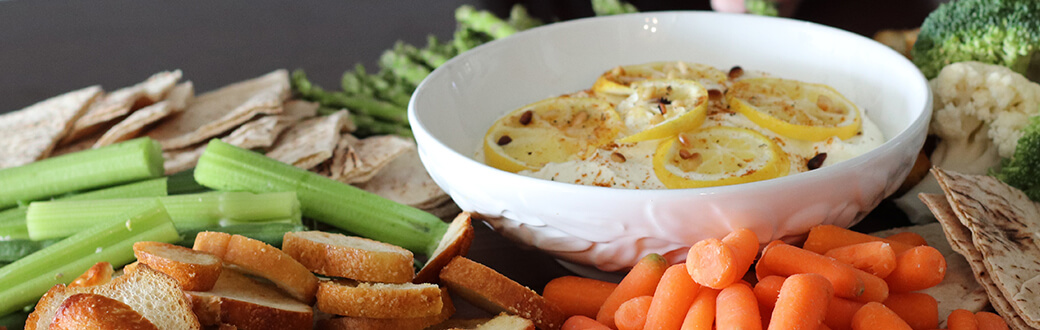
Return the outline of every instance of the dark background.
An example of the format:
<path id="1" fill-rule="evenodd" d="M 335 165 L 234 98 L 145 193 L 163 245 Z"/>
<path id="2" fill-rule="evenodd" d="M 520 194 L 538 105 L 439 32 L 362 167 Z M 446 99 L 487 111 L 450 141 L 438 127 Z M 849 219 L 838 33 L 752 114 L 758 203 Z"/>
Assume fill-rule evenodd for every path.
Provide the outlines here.
<path id="1" fill-rule="evenodd" d="M 281 68 L 304 68 L 316 83 L 335 88 L 342 73 L 361 62 L 373 70 L 380 54 L 400 39 L 421 47 L 430 33 L 447 41 L 455 28 L 454 9 L 465 3 L 506 16 L 514 1 L 405 0 L 397 1 L 306 1 L 244 0 L 211 1 L 99 0 L 88 1 L 0 0 L 0 113 L 19 109 L 46 98 L 89 85 L 100 84 L 108 91 L 140 82 L 156 71 L 182 69 L 186 80 L 193 80 L 199 93 Z M 879 29 L 916 27 L 935 6 L 934 0 L 805 0 L 793 18 L 826 24 L 871 37 Z M 544 254 L 525 252 L 479 224 L 477 237 L 469 256 L 537 290 L 554 277 L 571 274 Z M 521 1 L 535 15 L 547 22 L 591 16 L 591 6 L 587 0 Z M 708 0 L 692 1 L 630 1 L 643 11 L 666 10 L 709 10 Z M 865 231 L 894 225 L 906 217 L 886 202 L 858 227 Z"/>

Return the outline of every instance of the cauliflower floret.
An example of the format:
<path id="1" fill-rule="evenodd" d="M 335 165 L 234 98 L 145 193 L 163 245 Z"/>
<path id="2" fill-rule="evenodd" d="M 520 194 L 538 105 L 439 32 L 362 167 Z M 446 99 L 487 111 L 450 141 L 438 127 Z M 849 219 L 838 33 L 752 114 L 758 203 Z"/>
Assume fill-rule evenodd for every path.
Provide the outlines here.
<path id="1" fill-rule="evenodd" d="M 934 98 L 934 112 L 930 127 L 931 133 L 937 135 L 944 141 L 956 141 L 956 144 L 964 144 L 970 141 L 987 142 L 983 139 L 973 138 L 973 134 L 985 134 L 996 148 L 998 157 L 1008 158 L 1013 154 L 1018 140 L 1022 135 L 1022 129 L 1028 122 L 1027 118 L 1036 114 L 1040 108 L 1040 86 L 1006 67 L 976 62 L 962 62 L 945 66 L 937 77 L 931 81 Z M 992 159 L 995 164 L 1000 159 Z"/>

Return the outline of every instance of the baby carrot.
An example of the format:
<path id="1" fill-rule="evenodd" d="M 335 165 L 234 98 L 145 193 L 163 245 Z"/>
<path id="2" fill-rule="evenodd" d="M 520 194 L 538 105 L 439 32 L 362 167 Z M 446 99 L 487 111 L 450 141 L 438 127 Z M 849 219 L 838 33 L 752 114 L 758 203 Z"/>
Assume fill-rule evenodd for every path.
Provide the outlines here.
<path id="1" fill-rule="evenodd" d="M 858 269 L 853 268 L 852 270 L 864 285 L 863 293 L 859 296 L 850 298 L 850 299 L 861 302 L 882 302 L 889 296 L 889 287 L 885 280 L 874 275 Z"/>
<path id="2" fill-rule="evenodd" d="M 756 267 L 756 274 L 760 280 L 769 275 L 789 276 L 794 274 L 807 273 L 816 273 L 822 275 L 830 281 L 834 289 L 835 295 L 840 297 L 853 298 L 863 295 L 865 289 L 864 284 L 857 274 L 855 269 L 834 259 L 789 245 L 780 241 L 773 241 L 764 249 Z"/>
<path id="3" fill-rule="evenodd" d="M 643 257 L 622 280 L 606 299 L 597 313 L 596 320 L 612 328 L 615 328 L 614 318 L 617 311 L 621 304 L 633 298 L 640 296 L 652 296 L 660 280 L 668 266 L 667 261 L 661 256 L 655 253 Z"/>
<path id="4" fill-rule="evenodd" d="M 823 322 L 827 310 L 820 306 L 827 306 L 833 294 L 833 290 L 828 280 L 819 274 L 796 274 L 789 277 L 784 281 L 774 308 L 768 329 L 783 330 L 797 330 L 801 329 L 808 330 L 816 330 Z"/>
<path id="5" fill-rule="evenodd" d="M 858 232 L 832 225 L 820 225 L 811 228 L 803 248 L 821 254 L 825 254 L 828 250 L 839 247 L 855 244 L 876 241 L 883 241 L 889 243 L 897 255 L 913 247 L 910 245 Z"/>
<path id="6" fill-rule="evenodd" d="M 716 301 L 719 291 L 711 288 L 702 288 L 697 295 L 686 315 L 682 325 L 681 330 L 712 330 L 716 312 Z"/>
<path id="7" fill-rule="evenodd" d="M 642 330 L 647 320 L 647 313 L 650 307 L 653 297 L 648 296 L 641 296 L 630 299 L 620 305 L 615 314 L 615 323 L 618 330 Z"/>
<path id="8" fill-rule="evenodd" d="M 949 330 L 978 330 L 978 324 L 975 315 L 969 311 L 964 309 L 957 309 L 950 313 L 947 320 L 947 326 Z"/>
<path id="9" fill-rule="evenodd" d="M 858 310 L 865 305 L 862 303 L 838 297 L 833 297 L 827 306 L 826 315 L 823 323 L 834 330 L 851 330 L 853 317 Z"/>
<path id="10" fill-rule="evenodd" d="M 1006 322 L 1003 318 L 996 314 L 989 312 L 982 311 L 975 313 L 975 315 L 979 330 L 1008 330 L 1009 328 Z"/>
<path id="11" fill-rule="evenodd" d="M 904 232 L 898 233 L 885 237 L 886 240 L 894 241 L 906 244 L 912 246 L 917 246 L 928 245 L 927 241 L 920 235 L 914 232 L 908 232 Z"/>
<path id="12" fill-rule="evenodd" d="M 561 330 L 610 330 L 610 328 L 598 322 L 594 319 L 581 315 L 575 315 L 568 318 L 563 324 Z"/>
<path id="13" fill-rule="evenodd" d="M 763 278 L 756 283 L 753 290 L 760 305 L 763 308 L 773 309 L 779 296 L 781 288 L 786 278 L 781 276 L 771 275 Z"/>
<path id="14" fill-rule="evenodd" d="M 558 307 L 567 315 L 583 315 L 594 319 L 603 303 L 618 285 L 614 283 L 576 276 L 563 276 L 550 281 L 544 286 L 543 297 Z"/>
<path id="15" fill-rule="evenodd" d="M 825 324 L 821 324 L 818 329 L 819 330 L 833 330 Z"/>
<path id="16" fill-rule="evenodd" d="M 880 241 L 875 241 L 850 245 L 832 249 L 826 252 L 825 256 L 833 258 L 879 277 L 884 278 L 888 276 L 896 266 L 896 256 L 890 244 Z"/>
<path id="17" fill-rule="evenodd" d="M 716 311 L 715 320 L 717 329 L 723 329 L 742 330 L 749 329 L 758 330 L 762 329 L 762 321 L 760 317 L 758 305 L 755 296 L 750 287 L 742 283 L 735 283 L 723 289 L 718 295 L 716 299 Z"/>
<path id="18" fill-rule="evenodd" d="M 665 271 L 655 291 L 647 316 L 645 329 L 679 330 L 688 311 L 701 287 L 690 277 L 684 264 L 676 264 L 671 266 Z"/>
<path id="19" fill-rule="evenodd" d="M 901 254 L 897 255 L 896 267 L 889 276 L 884 279 L 888 283 L 889 289 L 893 292 L 907 292 L 920 290 L 932 287 L 940 283 L 944 279 L 946 268 L 946 262 L 944 257 L 941 252 L 934 248 L 929 246 L 917 246 Z"/>
<path id="20" fill-rule="evenodd" d="M 686 263 L 690 275 L 697 283 L 707 287 L 718 289 L 724 288 L 743 277 L 753 263 L 759 247 L 757 235 L 747 229 L 739 229 L 730 233 L 721 240 L 712 238 L 703 240 L 696 243 L 689 250 Z"/>
<path id="21" fill-rule="evenodd" d="M 935 298 L 925 293 L 913 292 L 907 293 L 893 293 L 882 303 L 887 307 L 897 314 L 915 330 L 926 330 L 938 328 L 938 303 Z"/>
<path id="22" fill-rule="evenodd" d="M 896 314 L 879 302 L 869 302 L 857 311 L 852 318 L 852 329 L 857 330 L 875 330 L 879 329 L 894 330 L 913 330 L 910 326 Z"/>

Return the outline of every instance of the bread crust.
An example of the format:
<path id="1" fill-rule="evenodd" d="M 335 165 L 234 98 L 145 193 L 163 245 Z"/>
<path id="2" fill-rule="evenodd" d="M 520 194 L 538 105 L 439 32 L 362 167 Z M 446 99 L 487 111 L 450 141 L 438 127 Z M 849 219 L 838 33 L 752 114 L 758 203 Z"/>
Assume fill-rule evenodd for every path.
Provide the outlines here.
<path id="1" fill-rule="evenodd" d="M 158 328 L 139 313 L 123 302 L 100 295 L 89 293 L 80 293 L 69 296 L 59 307 L 49 328 L 50 330 L 97 329 L 126 330 L 146 330 L 151 329 L 158 330 Z"/>
<path id="2" fill-rule="evenodd" d="M 472 226 L 471 213 L 467 212 L 462 212 L 452 221 L 433 254 L 415 277 L 412 283 L 433 283 L 437 281 L 440 272 L 455 256 L 465 256 L 468 252 L 470 246 L 475 236 L 474 230 Z"/>
<path id="3" fill-rule="evenodd" d="M 347 280 L 338 281 L 322 281 L 317 294 L 317 308 L 327 313 L 344 316 L 375 318 L 411 318 L 432 316 L 441 312 L 443 305 L 441 298 L 441 290 L 438 286 L 431 284 L 407 284 L 359 283 Z"/>
<path id="4" fill-rule="evenodd" d="M 105 284 L 111 281 L 114 270 L 112 266 L 109 262 L 102 261 L 92 266 L 85 272 L 72 281 L 68 286 L 71 287 L 87 287 Z"/>
<path id="5" fill-rule="evenodd" d="M 309 231 L 305 232 L 286 232 L 281 249 L 313 272 L 327 276 L 347 278 L 365 282 L 406 283 L 412 280 L 415 274 L 413 254 L 406 249 L 393 245 L 365 238 L 318 231 Z"/>
<path id="6" fill-rule="evenodd" d="M 517 315 L 530 320 L 540 329 L 560 329 L 567 317 L 561 310 L 532 290 L 512 280 L 488 267 L 464 257 L 455 257 L 440 273 L 441 282 L 456 295 L 491 313 L 497 314 L 501 312 Z"/>
<path id="7" fill-rule="evenodd" d="M 449 319 L 455 312 L 455 308 L 449 295 L 447 290 L 440 290 L 443 306 L 440 313 L 432 316 L 413 318 L 376 318 L 354 317 L 345 316 L 321 320 L 317 322 L 317 329 L 326 330 L 421 330 Z"/>
<path id="8" fill-rule="evenodd" d="M 192 302 L 194 311 L 203 325 L 214 326 L 224 324 L 234 326 L 239 329 L 310 329 L 313 325 L 313 313 L 311 307 L 286 296 L 269 284 L 261 283 L 229 269 L 225 269 L 212 291 L 206 292 L 190 291 L 186 293 Z"/>
<path id="9" fill-rule="evenodd" d="M 134 253 L 140 263 L 146 264 L 152 268 L 168 275 L 178 281 L 182 289 L 188 291 L 206 291 L 212 288 L 220 274 L 222 267 L 221 259 L 208 253 L 166 243 L 146 241 L 148 242 L 138 242 L 133 245 Z M 187 257 L 195 260 L 183 260 Z"/>
<path id="10" fill-rule="evenodd" d="M 210 253 L 226 262 L 237 266 L 247 273 L 268 279 L 292 297 L 307 304 L 313 304 L 318 286 L 318 278 L 300 263 L 281 250 L 263 242 L 239 235 L 232 235 L 216 232 L 202 232 L 197 235 L 193 249 Z"/>

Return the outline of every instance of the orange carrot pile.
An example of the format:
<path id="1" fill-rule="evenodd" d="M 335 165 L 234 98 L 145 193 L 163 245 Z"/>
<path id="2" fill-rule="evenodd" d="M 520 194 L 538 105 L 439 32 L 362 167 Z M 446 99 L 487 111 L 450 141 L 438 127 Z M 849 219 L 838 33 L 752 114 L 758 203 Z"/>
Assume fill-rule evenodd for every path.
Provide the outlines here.
<path id="1" fill-rule="evenodd" d="M 544 298 L 558 307 L 567 315 L 582 315 L 594 319 L 602 305 L 618 285 L 614 283 L 575 276 L 564 276 L 552 280 L 546 284 L 543 293 Z"/>
<path id="2" fill-rule="evenodd" d="M 596 317 L 597 321 L 615 329 L 615 315 L 621 305 L 630 299 L 642 296 L 652 296 L 660 280 L 668 266 L 666 260 L 661 256 L 657 254 L 651 254 L 642 258 L 623 279 L 603 303 Z"/>
<path id="3" fill-rule="evenodd" d="M 571 316 L 563 326 L 564 330 L 592 329 L 701 330 L 724 329 L 755 329 L 857 330 L 861 329 L 928 330 L 938 328 L 938 302 L 928 294 L 913 291 L 929 288 L 941 282 L 945 274 L 945 259 L 936 249 L 929 247 L 920 235 L 909 233 L 880 238 L 829 225 L 813 227 L 803 249 L 780 241 L 769 242 L 755 264 L 758 253 L 757 234 L 746 229 L 738 229 L 721 239 L 707 239 L 691 245 L 685 262 L 669 266 L 662 256 L 653 253 L 642 258 L 618 284 L 571 276 L 556 278 L 545 286 L 545 297 Z M 986 312 L 976 314 L 960 309 L 947 317 L 949 329 L 1007 330 L 1008 326 L 1000 316 Z M 753 285 L 742 279 L 753 263 L 758 281 Z"/>

